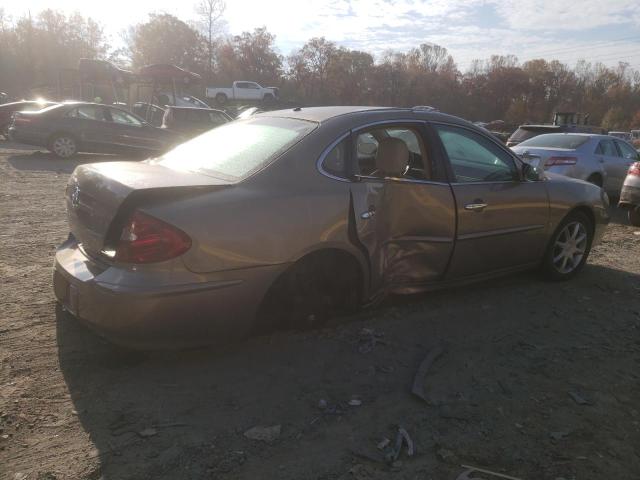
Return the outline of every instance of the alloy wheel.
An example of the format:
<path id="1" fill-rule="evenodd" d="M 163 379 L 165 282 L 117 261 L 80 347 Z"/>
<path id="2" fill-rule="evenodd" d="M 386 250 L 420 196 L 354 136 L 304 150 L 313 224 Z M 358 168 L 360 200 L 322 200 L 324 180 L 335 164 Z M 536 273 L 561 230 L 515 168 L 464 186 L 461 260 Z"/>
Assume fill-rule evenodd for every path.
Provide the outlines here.
<path id="1" fill-rule="evenodd" d="M 585 255 L 588 244 L 588 233 L 585 225 L 577 220 L 566 225 L 561 231 L 556 238 L 553 250 L 552 262 L 554 267 L 559 273 L 564 274 L 570 273 L 580 265 Z"/>
<path id="2" fill-rule="evenodd" d="M 52 149 L 54 153 L 58 156 L 62 158 L 68 158 L 72 156 L 76 153 L 76 146 L 75 142 L 72 138 L 63 136 L 55 139 L 52 145 Z"/>

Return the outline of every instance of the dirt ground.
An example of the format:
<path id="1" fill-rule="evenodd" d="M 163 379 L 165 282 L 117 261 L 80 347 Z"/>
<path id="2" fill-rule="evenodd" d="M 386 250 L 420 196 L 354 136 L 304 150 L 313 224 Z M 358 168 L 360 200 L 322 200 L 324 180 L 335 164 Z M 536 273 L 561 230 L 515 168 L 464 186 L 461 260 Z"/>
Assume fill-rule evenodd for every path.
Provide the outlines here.
<path id="1" fill-rule="evenodd" d="M 603 243 L 593 251 L 585 271 L 570 283 L 545 283 L 533 272 L 490 282 L 408 298 L 395 298 L 336 327 L 307 333 L 284 333 L 252 339 L 224 349 L 150 354 L 130 353 L 107 344 L 55 307 L 50 270 L 55 246 L 66 238 L 67 232 L 62 196 L 67 177 L 76 164 L 101 159 L 92 155 L 65 161 L 16 145 L 0 144 L 0 479 L 30 479 L 415 479 L 498 478 L 485 473 L 462 477 L 466 464 L 523 479 L 640 479 L 640 231 L 627 225 L 623 212 L 616 211 Z M 411 394 L 411 385 L 421 361 L 439 345 L 445 350 L 425 375 L 426 403 Z M 410 457 L 405 446 L 395 462 L 385 460 L 385 452 L 376 447 L 388 437 L 394 446 L 399 425 L 408 431 L 416 452 Z M 252 440 L 243 434 L 255 426 L 273 426 L 270 441 Z"/>

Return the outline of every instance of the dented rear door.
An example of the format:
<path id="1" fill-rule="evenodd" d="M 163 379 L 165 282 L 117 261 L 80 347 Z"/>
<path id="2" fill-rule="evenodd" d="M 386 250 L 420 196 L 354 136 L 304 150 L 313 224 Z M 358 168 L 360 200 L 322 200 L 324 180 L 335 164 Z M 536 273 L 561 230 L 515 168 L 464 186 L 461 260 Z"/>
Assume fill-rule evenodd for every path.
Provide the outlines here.
<path id="1" fill-rule="evenodd" d="M 455 234 L 455 205 L 450 186 L 445 183 L 406 179 L 392 179 L 362 178 L 359 182 L 352 184 L 353 211 L 358 238 L 368 253 L 371 267 L 371 291 L 383 289 L 398 292 L 420 291 L 425 284 L 441 279 L 446 269 L 453 249 Z"/>

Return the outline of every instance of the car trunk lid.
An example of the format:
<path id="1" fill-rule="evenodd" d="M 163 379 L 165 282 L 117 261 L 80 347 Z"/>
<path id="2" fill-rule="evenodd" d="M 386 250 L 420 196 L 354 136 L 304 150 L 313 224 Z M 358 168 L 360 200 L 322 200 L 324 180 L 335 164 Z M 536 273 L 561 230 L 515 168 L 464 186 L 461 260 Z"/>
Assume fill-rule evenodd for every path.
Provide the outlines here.
<path id="1" fill-rule="evenodd" d="M 207 190 L 229 186 L 231 182 L 202 174 L 173 170 L 158 164 L 143 162 L 136 163 L 128 162 L 106 162 L 83 165 L 76 168 L 67 184 L 66 199 L 69 225 L 71 232 L 88 254 L 99 255 L 103 249 L 112 224 L 118 215 L 138 199 L 154 194 L 161 198 L 166 198 L 178 192 Z"/>
<path id="2" fill-rule="evenodd" d="M 566 155 L 571 153 L 575 153 L 575 150 L 569 149 L 550 148 L 542 147 L 531 148 L 529 147 L 516 147 L 512 149 L 523 161 L 535 167 L 544 168 L 546 162 L 550 157 Z"/>

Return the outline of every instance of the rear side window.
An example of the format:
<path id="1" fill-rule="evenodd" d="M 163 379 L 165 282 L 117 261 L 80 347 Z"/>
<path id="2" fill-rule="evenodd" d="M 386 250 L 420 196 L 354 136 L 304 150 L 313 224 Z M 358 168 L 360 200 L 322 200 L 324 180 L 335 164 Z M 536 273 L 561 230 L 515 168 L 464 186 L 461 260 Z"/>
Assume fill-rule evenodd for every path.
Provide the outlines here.
<path id="1" fill-rule="evenodd" d="M 84 105 L 76 108 L 70 111 L 68 115 L 69 117 L 87 120 L 106 121 L 106 118 L 104 112 L 104 108 L 96 105 Z"/>
<path id="2" fill-rule="evenodd" d="M 518 179 L 517 170 L 513 158 L 492 142 L 481 135 L 463 128 L 439 125 L 436 129 L 444 147 L 457 181 L 461 183 L 513 181 Z"/>
<path id="3" fill-rule="evenodd" d="M 551 148 L 572 149 L 576 149 L 586 143 L 590 137 L 582 135 L 560 134 L 543 134 L 522 142 L 519 146 L 546 147 Z"/>
<path id="4" fill-rule="evenodd" d="M 323 170 L 327 173 L 336 177 L 345 178 L 347 177 L 347 160 L 349 152 L 349 144 L 348 139 L 344 139 L 331 149 L 331 150 L 325 157 L 321 165 Z"/>
<path id="5" fill-rule="evenodd" d="M 544 132 L 536 131 L 519 127 L 511 136 L 509 139 L 511 141 L 522 142 L 526 140 L 534 137 L 543 133 Z"/>

